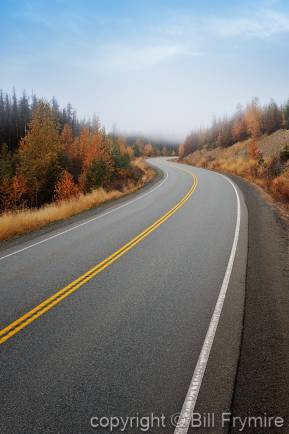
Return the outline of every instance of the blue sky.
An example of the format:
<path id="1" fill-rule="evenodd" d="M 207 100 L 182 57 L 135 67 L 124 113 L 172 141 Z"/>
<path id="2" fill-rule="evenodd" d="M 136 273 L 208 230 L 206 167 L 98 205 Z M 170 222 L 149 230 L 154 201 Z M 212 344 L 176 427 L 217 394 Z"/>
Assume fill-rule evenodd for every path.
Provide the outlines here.
<path id="1" fill-rule="evenodd" d="M 88 116 L 95 112 L 108 130 L 114 126 L 121 132 L 143 132 L 181 140 L 193 128 L 210 123 L 214 115 L 218 116 L 233 113 L 238 103 L 245 104 L 256 95 L 265 103 L 272 97 L 280 103 L 289 97 L 288 77 L 289 69 L 289 2 L 284 0 L 243 1 L 135 0 L 0 0 L 1 33 L 0 44 L 0 87 L 5 91 L 11 91 L 14 85 L 18 94 L 24 89 L 49 99 L 54 95 L 62 105 L 71 102 L 81 116 Z"/>

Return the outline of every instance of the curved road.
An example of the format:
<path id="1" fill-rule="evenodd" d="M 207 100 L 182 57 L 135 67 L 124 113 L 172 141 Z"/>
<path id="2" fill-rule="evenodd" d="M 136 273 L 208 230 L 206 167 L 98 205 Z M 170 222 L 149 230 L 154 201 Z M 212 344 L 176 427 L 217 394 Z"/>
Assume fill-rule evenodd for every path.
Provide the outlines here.
<path id="1" fill-rule="evenodd" d="M 170 162 L 163 159 L 154 159 L 150 162 L 161 170 L 164 176 L 144 191 L 44 230 L 8 243 L 0 250 L 1 292 L 0 372 L 1 378 L 1 433 L 109 433 L 109 427 L 95 427 L 100 423 L 105 426 L 106 418 L 114 417 L 113 424 L 119 423 L 114 432 L 128 432 L 173 433 L 176 418 L 171 416 L 183 410 L 192 411 L 194 407 L 186 397 L 188 391 L 196 402 L 195 412 L 217 412 L 214 432 L 224 432 L 228 426 L 218 428 L 221 412 L 230 410 L 241 336 L 247 235 L 246 209 L 240 192 L 224 177 L 215 173 Z M 131 417 L 125 431 L 118 420 Z M 220 290 L 226 296 L 224 305 L 218 301 Z M 184 423 L 175 430 L 179 433 L 188 431 Z M 156 419 L 145 422 L 152 414 Z M 203 432 L 209 431 L 203 422 Z M 206 336 L 209 326 L 212 333 Z M 101 262 L 112 255 L 111 259 Z"/>

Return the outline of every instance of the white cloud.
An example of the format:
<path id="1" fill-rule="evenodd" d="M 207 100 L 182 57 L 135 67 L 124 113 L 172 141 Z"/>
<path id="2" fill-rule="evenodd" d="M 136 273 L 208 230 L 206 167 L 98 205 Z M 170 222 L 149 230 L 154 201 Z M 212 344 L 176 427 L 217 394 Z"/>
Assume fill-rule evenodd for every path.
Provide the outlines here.
<path id="1" fill-rule="evenodd" d="M 252 38 L 252 37 L 259 38 L 267 38 L 275 35 L 289 32 L 289 15 L 271 10 L 264 10 L 260 11 L 252 17 L 224 18 L 214 18 L 209 21 L 209 28 L 214 32 L 225 37 L 237 37 L 242 36 Z"/>

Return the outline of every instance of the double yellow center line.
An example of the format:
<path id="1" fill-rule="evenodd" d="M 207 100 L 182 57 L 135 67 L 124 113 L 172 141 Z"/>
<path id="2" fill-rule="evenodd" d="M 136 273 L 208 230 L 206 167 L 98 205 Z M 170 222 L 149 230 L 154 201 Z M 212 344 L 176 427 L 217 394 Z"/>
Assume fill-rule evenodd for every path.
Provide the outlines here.
<path id="1" fill-rule="evenodd" d="M 19 318 L 1 330 L 0 331 L 0 345 L 2 344 L 38 318 L 46 312 L 51 309 L 90 280 L 95 276 L 121 257 L 139 243 L 147 236 L 154 231 L 177 211 L 188 200 L 195 190 L 198 180 L 196 176 L 190 172 L 186 171 L 188 173 L 193 177 L 193 182 L 190 189 L 184 197 L 171 209 L 147 228 L 111 255 L 106 258 L 53 295 L 48 298 Z"/>

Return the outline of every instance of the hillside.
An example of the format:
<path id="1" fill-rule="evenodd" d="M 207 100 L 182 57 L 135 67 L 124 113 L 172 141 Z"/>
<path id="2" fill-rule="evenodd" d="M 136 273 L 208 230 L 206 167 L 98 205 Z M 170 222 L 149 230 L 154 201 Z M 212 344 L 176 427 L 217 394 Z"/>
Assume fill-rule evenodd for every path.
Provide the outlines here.
<path id="1" fill-rule="evenodd" d="M 241 176 L 258 185 L 268 192 L 274 200 L 278 201 L 287 212 L 289 208 L 289 162 L 288 158 L 289 154 L 289 130 L 279 130 L 269 135 L 267 134 L 253 140 L 252 138 L 238 142 L 231 146 L 224 148 L 219 147 L 210 149 L 206 146 L 191 153 L 181 160 L 191 165 L 234 174 Z"/>

